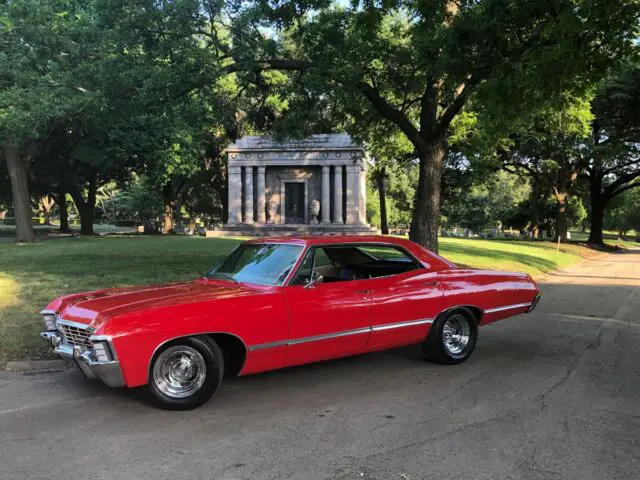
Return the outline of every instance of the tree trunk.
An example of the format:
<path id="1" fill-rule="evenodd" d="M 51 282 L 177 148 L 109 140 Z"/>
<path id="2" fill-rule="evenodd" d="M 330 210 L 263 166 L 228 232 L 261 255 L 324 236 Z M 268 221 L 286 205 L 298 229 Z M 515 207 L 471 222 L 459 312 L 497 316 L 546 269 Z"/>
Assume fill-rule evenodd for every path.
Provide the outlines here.
<path id="1" fill-rule="evenodd" d="M 87 200 L 84 207 L 84 212 L 80 212 L 81 222 L 81 234 L 86 235 L 94 235 L 93 223 L 93 219 L 96 202 L 96 195 L 97 187 L 95 174 L 89 182 Z"/>
<path id="2" fill-rule="evenodd" d="M 183 199 L 181 194 L 175 201 L 174 206 L 174 221 L 177 223 L 182 223 L 183 218 L 182 217 L 182 201 Z"/>
<path id="3" fill-rule="evenodd" d="M 591 229 L 589 237 L 587 241 L 588 244 L 599 245 L 604 245 L 603 236 L 603 228 L 604 206 L 601 201 L 594 205 L 592 201 L 591 214 Z"/>
<path id="4" fill-rule="evenodd" d="M 162 233 L 167 234 L 172 233 L 174 229 L 174 219 L 175 203 L 173 199 L 173 190 L 171 182 L 168 182 L 163 188 L 163 201 L 164 205 L 163 214 L 163 224 Z"/>
<path id="5" fill-rule="evenodd" d="M 568 231 L 567 211 L 568 209 L 568 194 L 565 192 L 556 193 L 557 206 L 555 224 L 555 231 L 554 242 L 557 242 L 559 238 L 561 242 L 566 242 Z"/>
<path id="6" fill-rule="evenodd" d="M 381 233 L 385 235 L 389 235 L 386 200 L 386 168 L 382 166 L 376 177 L 378 189 L 380 205 L 380 213 Z"/>
<path id="7" fill-rule="evenodd" d="M 80 233 L 83 235 L 94 235 L 93 224 L 93 206 L 87 203 L 80 205 L 82 206 L 77 205 L 80 217 Z"/>
<path id="8" fill-rule="evenodd" d="M 588 244 L 599 245 L 604 245 L 603 238 L 603 222 L 605 202 L 602 193 L 602 176 L 598 173 L 593 172 L 589 177 L 590 187 L 591 222 L 591 228 L 589 237 L 587 241 Z"/>
<path id="9" fill-rule="evenodd" d="M 90 179 L 88 187 L 87 200 L 85 201 L 77 185 L 73 185 L 69 190 L 80 215 L 80 221 L 81 227 L 79 232 L 83 235 L 94 235 L 93 222 L 93 218 L 96 201 L 97 179 L 95 173 Z"/>
<path id="10" fill-rule="evenodd" d="M 16 237 L 16 242 L 30 243 L 36 241 L 32 221 L 32 212 L 28 184 L 27 169 L 17 145 L 7 141 L 4 146 L 7 166 L 10 178 L 14 210 Z"/>
<path id="11" fill-rule="evenodd" d="M 220 190 L 220 194 L 221 210 L 220 217 L 223 223 L 228 223 L 229 220 L 228 215 L 228 183 L 225 177 L 222 183 Z"/>
<path id="12" fill-rule="evenodd" d="M 418 186 L 414 203 L 414 209 L 410 232 L 410 239 L 436 253 L 438 252 L 438 232 L 440 209 L 440 200 L 441 182 L 446 151 L 440 141 L 433 141 L 426 144 L 424 151 L 420 155 L 420 166 Z"/>
<path id="13" fill-rule="evenodd" d="M 70 233 L 69 223 L 68 218 L 68 212 L 66 198 L 66 192 L 63 186 L 59 184 L 57 195 L 57 199 L 59 210 L 60 221 L 60 225 L 59 229 L 60 233 Z"/>

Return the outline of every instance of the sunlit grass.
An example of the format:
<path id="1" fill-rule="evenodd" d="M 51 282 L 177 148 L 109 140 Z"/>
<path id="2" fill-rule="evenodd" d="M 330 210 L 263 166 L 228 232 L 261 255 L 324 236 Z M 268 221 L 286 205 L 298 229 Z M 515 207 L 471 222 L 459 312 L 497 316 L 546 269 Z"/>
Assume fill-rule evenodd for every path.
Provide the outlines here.
<path id="1" fill-rule="evenodd" d="M 619 240 L 605 240 L 605 243 L 612 246 L 616 246 L 624 248 L 640 248 L 640 242 L 638 242 L 627 240 L 617 239 Z"/>
<path id="2" fill-rule="evenodd" d="M 46 355 L 48 349 L 38 336 L 42 326 L 39 312 L 49 301 L 62 294 L 103 288 L 186 280 L 198 277 L 207 271 L 238 243 L 238 239 L 216 239 L 145 236 L 133 237 L 75 238 L 47 240 L 34 244 L 0 244 L 0 359 L 29 357 L 36 358 Z"/>
<path id="3" fill-rule="evenodd" d="M 525 272 L 534 275 L 547 272 L 581 261 L 584 257 L 594 255 L 593 251 L 579 245 L 571 244 L 562 245 L 557 253 L 557 245 L 551 242 L 533 241 L 495 240 L 441 238 L 439 242 L 440 248 L 440 254 L 456 263 L 477 268 L 485 268 Z"/>

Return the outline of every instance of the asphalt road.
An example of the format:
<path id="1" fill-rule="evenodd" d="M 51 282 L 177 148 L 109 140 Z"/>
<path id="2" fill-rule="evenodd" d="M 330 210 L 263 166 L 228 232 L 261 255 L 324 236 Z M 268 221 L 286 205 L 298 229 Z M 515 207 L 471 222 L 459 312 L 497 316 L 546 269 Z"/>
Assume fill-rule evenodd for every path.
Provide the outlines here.
<path id="1" fill-rule="evenodd" d="M 536 311 L 480 329 L 480 339 L 473 357 L 464 365 L 449 367 L 425 363 L 417 348 L 406 348 L 296 368 L 228 381 L 214 399 L 196 411 L 178 413 L 155 410 L 142 403 L 139 393 L 87 384 L 76 370 L 30 376 L 0 372 L 0 479 L 273 479 L 560 479 L 640 479 L 640 252 L 599 257 L 549 277 L 542 286 L 544 298 Z"/>

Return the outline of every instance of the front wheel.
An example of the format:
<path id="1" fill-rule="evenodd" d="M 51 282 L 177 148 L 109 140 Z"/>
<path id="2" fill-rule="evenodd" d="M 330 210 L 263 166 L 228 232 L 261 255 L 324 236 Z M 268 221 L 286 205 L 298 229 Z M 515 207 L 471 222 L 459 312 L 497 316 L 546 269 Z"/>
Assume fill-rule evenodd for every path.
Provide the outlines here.
<path id="1" fill-rule="evenodd" d="M 150 368 L 148 390 L 152 401 L 159 407 L 172 410 L 187 410 L 195 408 L 207 401 L 218 389 L 222 381 L 224 369 L 223 355 L 215 341 L 207 337 L 190 337 L 177 340 L 166 345 L 155 355 Z"/>
<path id="2" fill-rule="evenodd" d="M 469 358 L 475 347 L 478 333 L 474 316 L 468 309 L 457 309 L 440 316 L 435 320 L 426 339 L 422 342 L 422 349 L 429 359 L 438 363 L 451 365 L 461 363 Z"/>

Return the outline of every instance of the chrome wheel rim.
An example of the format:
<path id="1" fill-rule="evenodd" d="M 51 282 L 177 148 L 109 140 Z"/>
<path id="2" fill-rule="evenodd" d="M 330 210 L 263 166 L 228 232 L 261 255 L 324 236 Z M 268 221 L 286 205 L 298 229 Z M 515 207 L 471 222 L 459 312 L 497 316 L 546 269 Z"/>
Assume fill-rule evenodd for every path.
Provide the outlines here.
<path id="1" fill-rule="evenodd" d="M 442 334 L 444 347 L 451 355 L 460 355 L 470 343 L 471 331 L 470 325 L 466 317 L 460 314 L 454 314 L 445 321 Z"/>
<path id="2" fill-rule="evenodd" d="M 197 392 L 203 386 L 206 376 L 206 364 L 203 355 L 195 349 L 185 345 L 171 347 L 163 351 L 158 357 L 154 365 L 153 372 L 153 381 L 158 390 L 167 396 L 173 398 L 185 398 Z"/>

